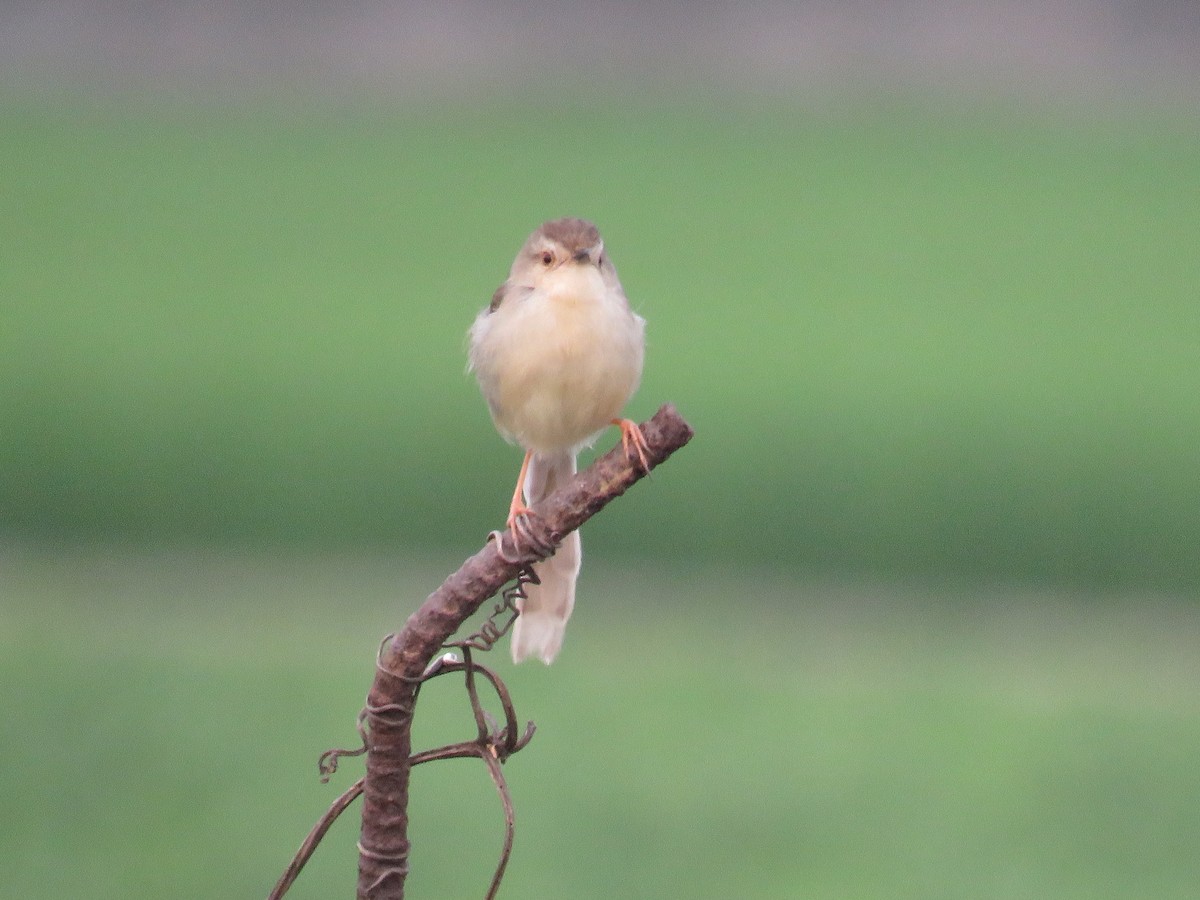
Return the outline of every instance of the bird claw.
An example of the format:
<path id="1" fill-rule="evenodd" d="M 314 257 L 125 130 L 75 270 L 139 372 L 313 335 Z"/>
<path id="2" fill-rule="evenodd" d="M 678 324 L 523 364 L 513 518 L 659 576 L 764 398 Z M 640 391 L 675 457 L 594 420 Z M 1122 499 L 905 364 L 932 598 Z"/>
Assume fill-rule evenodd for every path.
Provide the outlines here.
<path id="1" fill-rule="evenodd" d="M 629 419 L 614 419 L 612 423 L 621 429 L 622 446 L 627 458 L 632 462 L 635 458 L 630 452 L 631 445 L 636 453 L 636 459 L 640 465 L 644 474 L 649 475 L 650 471 L 648 456 L 650 449 L 639 425 Z"/>
<path id="2" fill-rule="evenodd" d="M 511 530 L 514 530 L 518 520 L 531 514 L 531 508 L 515 498 L 510 507 L 510 511 L 506 520 L 506 527 Z"/>
<path id="3" fill-rule="evenodd" d="M 544 559 L 554 553 L 557 544 L 548 536 L 548 529 L 543 519 L 527 508 L 526 511 L 517 516 L 510 528 L 514 546 L 519 551 L 527 549 L 528 553 L 538 559 Z"/>
<path id="4" fill-rule="evenodd" d="M 552 555 L 557 545 L 546 535 L 547 529 L 542 519 L 526 507 L 509 521 L 506 531 L 492 531 L 487 537 L 496 541 L 499 558 L 512 565 L 521 565 L 544 559 Z"/>

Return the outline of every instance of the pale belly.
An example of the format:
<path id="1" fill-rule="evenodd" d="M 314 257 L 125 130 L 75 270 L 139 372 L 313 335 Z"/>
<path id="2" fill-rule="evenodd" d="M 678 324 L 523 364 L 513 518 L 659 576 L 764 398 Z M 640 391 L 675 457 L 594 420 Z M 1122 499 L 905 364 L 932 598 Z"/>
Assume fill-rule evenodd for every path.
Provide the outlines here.
<path id="1" fill-rule="evenodd" d="M 509 309 L 502 308 L 478 321 L 473 331 L 472 361 L 498 428 L 509 438 L 536 452 L 551 453 L 577 449 L 587 444 L 620 413 L 639 383 L 642 368 L 644 323 L 619 296 L 586 301 L 537 293 Z"/>

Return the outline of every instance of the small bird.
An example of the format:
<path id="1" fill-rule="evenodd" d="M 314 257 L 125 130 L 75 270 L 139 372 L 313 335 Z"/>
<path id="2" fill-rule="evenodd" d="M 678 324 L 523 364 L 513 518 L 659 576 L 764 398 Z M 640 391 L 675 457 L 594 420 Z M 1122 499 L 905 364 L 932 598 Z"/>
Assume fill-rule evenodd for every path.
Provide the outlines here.
<path id="1" fill-rule="evenodd" d="M 563 218 L 545 222 L 530 235 L 516 256 L 508 276 L 470 328 L 469 370 L 474 371 L 499 433 L 526 449 L 507 519 L 509 528 L 534 505 L 575 474 L 577 452 L 594 442 L 607 425 L 619 426 L 626 454 L 633 452 L 647 472 L 645 439 L 635 422 L 618 417 L 640 382 L 644 353 L 644 320 L 631 309 L 596 226 L 580 218 Z M 534 655 L 549 665 L 561 648 L 566 624 L 574 606 L 575 586 L 581 562 L 581 542 L 577 531 L 568 535 L 553 556 L 533 566 L 540 583 L 527 585 L 512 634 L 512 655 L 515 663 Z"/>

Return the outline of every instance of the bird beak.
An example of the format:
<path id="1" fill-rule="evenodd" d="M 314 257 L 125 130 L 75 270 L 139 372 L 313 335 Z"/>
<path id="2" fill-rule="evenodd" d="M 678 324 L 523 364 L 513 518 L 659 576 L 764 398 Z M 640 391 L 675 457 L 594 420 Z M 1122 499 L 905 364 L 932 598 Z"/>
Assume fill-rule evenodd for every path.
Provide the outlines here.
<path id="1" fill-rule="evenodd" d="M 581 249 L 576 252 L 573 257 L 574 262 L 583 263 L 591 262 L 591 253 L 590 249 Z"/>

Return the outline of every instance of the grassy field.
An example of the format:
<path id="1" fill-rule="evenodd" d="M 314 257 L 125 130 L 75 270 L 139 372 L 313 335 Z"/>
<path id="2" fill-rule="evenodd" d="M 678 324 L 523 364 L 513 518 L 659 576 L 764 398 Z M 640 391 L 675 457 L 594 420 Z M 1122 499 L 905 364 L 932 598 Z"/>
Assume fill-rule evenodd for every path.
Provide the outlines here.
<path id="1" fill-rule="evenodd" d="M 1200 780 L 1192 750 L 1200 744 L 1197 647 L 1200 609 L 1128 596 L 1098 608 L 1080 596 L 926 595 L 821 586 L 767 577 L 752 585 L 716 571 L 662 572 L 594 566 L 585 575 L 584 594 L 561 661 L 549 669 L 492 659 L 512 687 L 520 714 L 540 727 L 531 745 L 506 766 L 518 813 L 516 848 L 504 897 L 1109 898 L 1192 898 L 1200 873 Z M 315 756 L 326 747 L 350 745 L 377 643 L 442 576 L 446 561 L 321 557 L 220 557 L 10 553 L 0 571 L 0 705 L 7 762 L 0 777 L 9 826 L 0 831 L 2 897 L 263 897 L 316 816 L 361 770 L 353 759 L 328 787 L 316 782 Z M 415 772 L 411 893 L 415 896 L 482 896 L 503 835 L 501 810 L 482 767 L 461 760 Z M 298 898 L 346 895 L 354 880 L 358 806 L 336 828 L 292 893 Z M 460 689 L 446 680 L 422 695 L 416 743 L 424 747 L 470 734 L 470 715 Z"/>
<path id="2" fill-rule="evenodd" d="M 642 417 L 670 399 L 694 422 L 700 437 L 618 525 L 594 525 L 612 551 L 650 558 L 753 558 L 802 572 L 1194 592 L 1200 584 L 1200 492 L 1197 336 L 1200 332 L 1200 129 L 1195 121 L 1140 114 L 1061 118 L 1002 109 L 860 104 L 818 110 L 775 104 L 561 103 L 531 123 L 506 100 L 476 107 L 314 108 L 8 103 L 0 136 L 3 328 L 1 332 L 0 531 L 22 539 L 121 539 L 137 543 L 209 542 L 468 549 L 501 509 L 519 457 L 496 438 L 474 385 L 464 374 L 464 332 L 529 230 L 547 216 L 582 213 L 600 222 L 631 298 L 650 322 L 646 379 L 629 413 Z"/>

